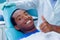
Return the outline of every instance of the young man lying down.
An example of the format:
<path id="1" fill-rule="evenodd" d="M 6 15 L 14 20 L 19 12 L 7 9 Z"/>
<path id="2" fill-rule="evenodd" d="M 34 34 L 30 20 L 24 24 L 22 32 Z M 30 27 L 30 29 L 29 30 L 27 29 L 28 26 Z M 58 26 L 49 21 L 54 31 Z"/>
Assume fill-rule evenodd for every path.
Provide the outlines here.
<path id="1" fill-rule="evenodd" d="M 14 11 L 11 16 L 11 21 L 15 28 L 17 30 L 24 33 L 24 36 L 19 39 L 26 37 L 30 36 L 30 35 L 35 33 L 38 32 L 39 32 L 36 28 L 34 24 L 33 18 L 28 14 L 27 10 L 21 9 L 18 9 L 14 10 Z"/>

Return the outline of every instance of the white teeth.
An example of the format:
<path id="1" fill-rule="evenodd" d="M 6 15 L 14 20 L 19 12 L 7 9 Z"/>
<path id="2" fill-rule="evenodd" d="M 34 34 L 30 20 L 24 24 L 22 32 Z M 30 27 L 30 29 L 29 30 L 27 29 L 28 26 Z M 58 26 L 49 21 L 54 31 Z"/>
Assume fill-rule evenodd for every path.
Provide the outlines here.
<path id="1" fill-rule="evenodd" d="M 30 19 L 29 22 L 28 20 L 26 24 L 28 24 L 32 21 Z"/>

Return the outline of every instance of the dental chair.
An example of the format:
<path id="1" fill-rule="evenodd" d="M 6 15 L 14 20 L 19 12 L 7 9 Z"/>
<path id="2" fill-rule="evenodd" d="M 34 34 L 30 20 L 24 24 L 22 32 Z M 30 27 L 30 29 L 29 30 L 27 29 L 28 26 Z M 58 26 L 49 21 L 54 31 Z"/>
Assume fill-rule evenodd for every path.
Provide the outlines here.
<path id="1" fill-rule="evenodd" d="M 6 2 L 6 0 L 0 0 L 0 3 L 2 3 Z"/>
<path id="2" fill-rule="evenodd" d="M 17 31 L 14 27 L 11 22 L 10 17 L 13 11 L 17 8 L 16 5 L 17 4 L 11 4 L 7 5 L 7 4 L 3 7 L 2 11 L 3 9 L 4 14 L 3 15 L 5 22 L 5 27 L 6 27 L 5 31 L 7 38 L 7 40 L 18 40 L 22 35 L 23 37 L 23 33 L 19 31 Z M 36 17 L 38 17 L 37 10 L 34 8 L 32 8 L 28 10 L 28 13 L 32 16 L 33 16 L 34 21 L 35 20 L 39 19 Z"/>

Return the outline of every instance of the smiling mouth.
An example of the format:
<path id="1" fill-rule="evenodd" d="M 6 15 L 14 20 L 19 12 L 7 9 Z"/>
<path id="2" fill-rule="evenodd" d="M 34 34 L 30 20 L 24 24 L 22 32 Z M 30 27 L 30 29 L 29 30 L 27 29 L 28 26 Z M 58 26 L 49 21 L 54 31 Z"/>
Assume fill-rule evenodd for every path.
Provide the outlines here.
<path id="1" fill-rule="evenodd" d="M 28 24 L 32 21 L 30 20 L 29 20 L 25 23 Z"/>

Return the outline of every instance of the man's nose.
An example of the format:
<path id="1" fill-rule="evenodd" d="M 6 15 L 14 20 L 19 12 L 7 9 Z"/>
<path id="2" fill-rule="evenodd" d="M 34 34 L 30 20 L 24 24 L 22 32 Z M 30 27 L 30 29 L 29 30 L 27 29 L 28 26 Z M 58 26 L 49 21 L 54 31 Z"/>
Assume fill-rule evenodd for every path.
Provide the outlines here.
<path id="1" fill-rule="evenodd" d="M 25 19 L 30 19 L 30 16 L 25 16 Z"/>

